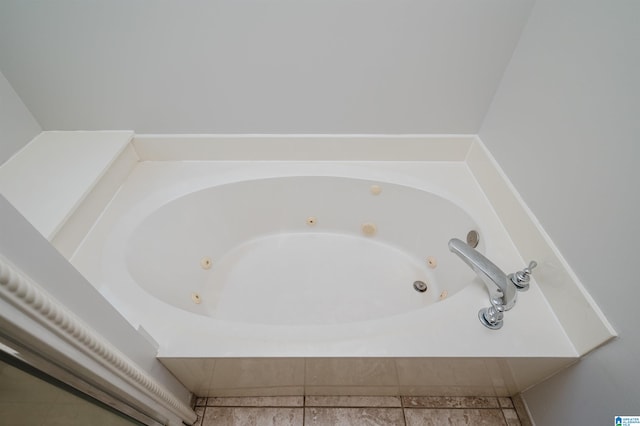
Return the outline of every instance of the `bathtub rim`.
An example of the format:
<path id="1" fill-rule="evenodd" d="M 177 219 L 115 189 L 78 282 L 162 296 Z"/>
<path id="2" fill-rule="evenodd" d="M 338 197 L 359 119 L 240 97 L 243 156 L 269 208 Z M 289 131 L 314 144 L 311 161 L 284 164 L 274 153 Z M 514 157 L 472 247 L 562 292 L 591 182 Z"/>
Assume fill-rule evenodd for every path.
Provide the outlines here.
<path id="1" fill-rule="evenodd" d="M 347 343 L 334 339 L 340 332 L 344 333 L 348 331 L 336 329 L 330 344 L 324 349 L 318 336 L 311 339 L 309 333 L 294 344 L 282 345 L 284 340 L 263 349 L 260 356 L 283 356 L 287 355 L 304 356 L 334 356 L 347 353 L 351 356 L 365 355 L 430 356 L 469 356 L 469 350 L 465 345 L 451 346 L 447 348 L 431 348 L 425 351 L 415 351 L 411 353 L 390 350 L 380 340 L 374 346 L 372 341 Z M 500 334 L 489 334 L 487 342 L 494 342 L 489 346 L 481 336 L 489 330 L 478 330 L 483 327 L 478 323 L 475 308 L 486 304 L 487 296 L 484 287 L 478 283 L 470 286 L 452 298 L 436 305 L 446 306 L 456 299 L 462 304 L 469 303 L 474 307 L 465 320 L 456 321 L 438 329 L 429 331 L 424 337 L 438 340 L 438 336 L 454 335 L 462 330 L 471 330 L 481 351 L 475 355 L 493 356 L 521 355 L 522 351 L 507 348 L 513 345 L 506 332 L 510 327 L 505 327 Z M 557 351 L 549 350 L 546 342 L 534 336 L 522 336 L 517 333 L 512 337 L 531 349 L 530 353 L 534 353 L 543 356 L 576 356 L 575 351 L 564 335 L 561 328 L 538 289 L 534 289 L 527 293 L 527 298 L 536 298 L 536 303 L 525 303 L 510 316 L 510 322 L 515 325 L 519 321 L 525 328 L 527 323 L 524 319 L 526 311 L 541 309 L 548 313 L 546 321 L 553 330 L 552 334 L 561 348 Z M 217 335 L 213 332 L 210 324 L 205 324 L 200 328 L 206 330 L 207 337 L 201 333 L 193 333 L 193 337 L 201 342 L 219 338 L 221 334 L 228 336 L 227 343 L 209 347 L 202 346 L 200 353 L 212 356 L 254 356 L 256 352 L 247 352 L 249 346 L 246 341 L 238 343 L 236 328 L 228 327 L 223 330 L 217 329 Z M 194 164 L 204 168 L 225 164 L 229 167 L 238 166 L 232 162 L 220 162 L 216 164 L 212 162 L 193 163 L 177 162 L 179 163 L 141 163 L 136 170 L 144 170 L 150 173 L 166 167 L 174 167 L 177 171 Z M 187 339 L 179 340 L 189 334 L 183 330 L 183 334 L 170 341 L 159 342 L 160 354 L 167 356 L 189 356 L 185 348 L 188 344 Z M 164 323 L 163 315 L 158 314 L 158 322 L 154 324 L 141 324 L 153 335 L 164 327 L 173 327 L 171 322 Z M 405 330 L 399 338 L 404 344 L 416 341 L 416 335 L 421 337 L 420 327 Z M 407 172 L 405 168 L 410 166 L 417 170 L 426 165 L 422 162 L 391 164 L 387 162 L 387 168 L 399 167 L 403 175 Z M 457 173 L 468 170 L 463 163 L 438 163 L 433 167 L 450 168 Z M 420 324 L 423 319 L 429 322 L 438 323 L 445 311 L 437 313 L 435 311 L 424 318 L 416 318 L 415 324 Z M 135 307 L 130 307 L 128 313 L 126 307 L 121 306 L 120 310 L 136 327 L 141 323 L 135 320 Z M 519 264 L 522 262 L 514 248 L 509 250 L 509 263 Z M 117 306 L 117 297 L 102 288 L 103 294 Z M 271 162 L 266 162 L 261 165 L 267 168 L 282 165 Z M 505 235 L 503 243 L 509 247 L 513 247 L 511 242 Z M 351 339 L 359 334 L 351 328 L 349 335 Z M 395 331 L 391 325 L 388 334 L 393 335 Z M 325 163 L 316 163 L 323 167 L 332 166 Z M 290 333 L 286 333 L 287 341 L 291 341 Z M 91 282 L 98 283 L 101 281 L 89 278 Z M 116 216 L 118 212 L 116 208 L 111 214 Z M 261 332 L 253 335 L 261 339 Z M 282 176 L 282 170 L 278 169 L 278 176 Z M 162 186 L 162 181 L 153 184 Z M 537 349 L 533 341 L 539 344 Z M 189 323 L 194 324 L 192 317 Z M 482 193 L 477 195 L 482 199 Z M 386 168 L 383 172 L 388 175 Z M 462 311 L 469 311 L 466 307 Z M 498 258 L 496 262 L 502 263 Z M 159 308 L 159 313 L 164 311 Z M 365 165 L 371 166 L 370 162 Z"/>

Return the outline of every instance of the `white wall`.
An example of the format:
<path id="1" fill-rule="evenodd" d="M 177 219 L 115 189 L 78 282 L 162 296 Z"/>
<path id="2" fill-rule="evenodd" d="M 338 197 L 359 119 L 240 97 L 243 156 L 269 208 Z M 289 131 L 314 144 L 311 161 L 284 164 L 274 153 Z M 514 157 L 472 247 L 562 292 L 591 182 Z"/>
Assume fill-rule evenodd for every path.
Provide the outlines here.
<path id="1" fill-rule="evenodd" d="M 4 163 L 9 158 L 38 134 L 42 131 L 41 127 L 25 106 L 22 101 L 0 71 L 0 164 Z"/>
<path id="2" fill-rule="evenodd" d="M 477 133 L 534 0 L 241 0 L 139 1 L 5 0 L 0 3 L 0 68 L 45 130 L 88 130 L 131 129 L 142 133 Z"/>
<path id="3" fill-rule="evenodd" d="M 640 234 L 640 192 L 637 166 L 640 152 L 640 2 L 629 0 L 538 0 L 480 131 L 480 136 L 618 332 L 619 339 L 592 353 L 575 366 L 526 392 L 524 396 L 537 424 L 612 424 L 614 415 L 640 415 L 640 330 L 637 316 L 640 285 L 637 269 Z"/>

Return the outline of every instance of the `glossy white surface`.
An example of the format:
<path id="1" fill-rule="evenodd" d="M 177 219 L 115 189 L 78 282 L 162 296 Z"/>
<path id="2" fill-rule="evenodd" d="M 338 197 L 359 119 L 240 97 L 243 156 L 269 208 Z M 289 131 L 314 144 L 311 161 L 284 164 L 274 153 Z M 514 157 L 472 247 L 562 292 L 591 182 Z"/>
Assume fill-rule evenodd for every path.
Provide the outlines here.
<path id="1" fill-rule="evenodd" d="M 125 149 L 121 152 L 93 187 L 82 202 L 75 208 L 51 240 L 51 244 L 62 254 L 67 258 L 70 258 L 114 195 L 138 162 L 138 157 L 132 145 L 128 144 Z"/>
<path id="2" fill-rule="evenodd" d="M 328 325 L 382 318 L 422 308 L 439 300 L 442 291 L 452 297 L 475 277 L 471 268 L 460 268 L 457 259 L 449 255 L 446 244 L 453 234 L 462 238 L 472 228 L 484 232 L 461 208 L 441 197 L 410 187 L 378 181 L 328 176 L 291 176 L 243 181 L 205 188 L 156 205 L 151 213 L 138 203 L 139 216 L 124 215 L 119 222 L 138 223 L 129 233 L 116 224 L 117 240 L 105 256 L 115 260 L 125 254 L 126 266 L 135 283 L 160 300 L 185 310 L 221 320 L 244 323 L 294 325 Z M 415 280 L 427 283 L 430 289 L 422 294 L 412 288 Z M 429 268 L 427 257 L 440 260 L 437 267 Z M 382 191 L 376 195 L 370 193 L 373 185 Z"/>
<path id="3" fill-rule="evenodd" d="M 0 167 L 0 193 L 44 236 L 50 240 L 84 199 L 122 151 L 126 148 L 133 136 L 133 131 L 110 131 L 108 132 L 43 132 L 34 139 L 8 161 Z"/>
<path id="4" fill-rule="evenodd" d="M 131 276 L 126 263 L 127 238 L 142 222 L 162 206 L 185 195 L 227 183 L 276 177 L 325 176 L 370 180 L 382 185 L 397 184 L 432 193 L 445 198 L 467 212 L 473 212 L 473 218 L 484 234 L 486 255 L 507 271 L 516 270 L 525 265 L 464 162 L 220 162 L 144 162 L 137 167 L 102 216 L 71 262 L 135 325 L 142 325 L 159 344 L 161 357 L 312 357 L 335 356 L 450 357 L 575 357 L 576 353 L 536 285 L 528 293 L 521 293 L 517 306 L 506 314 L 505 327 L 499 332 L 490 331 L 479 324 L 476 311 L 488 304 L 487 292 L 483 285 L 471 275 L 456 294 L 424 308 L 405 311 L 392 316 L 341 324 L 278 325 L 219 320 L 176 308 L 150 295 Z M 422 228 L 448 226 L 440 217 L 421 216 L 421 221 L 405 220 L 401 209 L 390 203 L 384 209 L 396 218 L 396 232 L 414 234 L 419 241 Z M 468 273 L 467 267 L 452 254 L 443 255 L 438 267 Z M 322 204 L 340 216 L 344 213 L 336 193 L 323 193 Z M 259 212 L 269 204 L 246 205 L 259 221 Z M 181 216 L 180 221 L 189 222 L 198 214 L 196 210 Z M 210 223 L 204 222 L 201 229 L 206 233 Z M 199 252 L 194 261 L 196 268 L 201 257 Z M 368 303 L 367 293 L 362 295 L 362 303 Z M 164 258 L 156 267 L 166 267 Z M 301 215 L 302 227 L 308 215 Z M 250 309 L 252 303 L 248 299 L 246 309 Z M 187 299 L 192 290 L 185 289 Z M 275 292 L 271 298 L 283 297 Z M 260 303 L 270 304 L 268 298 Z"/>

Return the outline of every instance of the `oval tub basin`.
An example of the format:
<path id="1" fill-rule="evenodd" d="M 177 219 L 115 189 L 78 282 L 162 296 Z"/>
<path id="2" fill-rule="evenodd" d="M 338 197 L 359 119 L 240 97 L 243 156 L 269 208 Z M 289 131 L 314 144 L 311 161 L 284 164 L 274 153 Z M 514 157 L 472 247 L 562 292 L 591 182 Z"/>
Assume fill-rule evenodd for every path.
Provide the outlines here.
<path id="1" fill-rule="evenodd" d="M 297 176 L 241 181 L 202 189 L 171 200 L 147 216 L 132 231 L 125 245 L 126 264 L 131 277 L 148 293 L 163 302 L 194 314 L 230 322 L 279 325 L 330 325 L 375 320 L 416 310 L 453 296 L 474 278 L 473 272 L 448 252 L 447 241 L 454 236 L 463 238 L 470 229 L 480 229 L 470 216 L 456 204 L 432 193 L 401 185 L 349 178 L 320 176 Z M 414 281 L 426 282 L 427 290 L 419 293 L 413 286 Z"/>

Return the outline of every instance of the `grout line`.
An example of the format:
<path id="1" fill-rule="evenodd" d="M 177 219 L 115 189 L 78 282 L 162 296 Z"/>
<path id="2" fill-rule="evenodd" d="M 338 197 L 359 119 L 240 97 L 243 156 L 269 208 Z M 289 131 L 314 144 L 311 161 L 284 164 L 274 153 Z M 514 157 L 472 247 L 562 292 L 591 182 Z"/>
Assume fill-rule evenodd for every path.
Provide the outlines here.
<path id="1" fill-rule="evenodd" d="M 406 410 L 404 404 L 404 400 L 403 396 L 399 396 L 400 400 L 400 405 L 401 403 L 403 417 L 404 423 L 405 426 L 407 425 Z"/>
<path id="2" fill-rule="evenodd" d="M 440 406 L 436 407 L 418 406 L 404 408 L 410 410 L 416 409 L 441 410 L 501 410 L 504 408 L 496 407 L 446 407 Z M 393 408 L 392 406 L 387 408 Z"/>
<path id="3" fill-rule="evenodd" d="M 451 409 L 455 410 L 460 409 L 473 409 L 484 410 L 507 409 L 515 409 L 511 407 L 485 407 L 469 406 L 455 407 L 443 405 L 433 406 L 423 406 L 419 405 L 411 406 L 405 406 L 401 399 L 401 406 L 377 405 L 322 405 L 308 404 L 304 403 L 303 405 L 232 405 L 222 404 L 218 405 L 196 406 L 199 407 L 218 407 L 241 408 L 364 408 L 409 409 Z"/>
<path id="4" fill-rule="evenodd" d="M 392 409 L 404 409 L 401 407 L 395 406 L 367 405 L 369 406 L 363 405 L 335 405 L 331 406 L 315 405 L 308 405 L 303 408 L 347 408 L 352 409 L 365 408 L 369 408 Z M 293 408 L 300 408 L 298 407 L 290 407 Z"/>
<path id="5" fill-rule="evenodd" d="M 305 408 L 305 405 L 209 405 L 206 407 L 211 407 L 216 408 L 214 407 L 222 408 L 220 407 L 233 408 Z"/>
<path id="6" fill-rule="evenodd" d="M 508 422 L 504 413 L 504 408 L 500 407 L 500 412 L 504 421 L 504 424 L 508 426 L 509 423 Z"/>
<path id="7" fill-rule="evenodd" d="M 351 408 L 355 409 L 360 408 L 369 408 L 392 409 L 403 409 L 403 407 L 396 406 L 376 405 L 301 405 L 303 406 L 297 405 L 296 406 L 290 405 L 210 405 L 209 408 L 279 408 Z M 410 408 L 443 408 L 441 407 L 407 407 Z M 493 409 L 488 407 L 484 407 L 484 409 Z M 197 406 L 200 407 L 205 407 L 203 406 Z"/>

